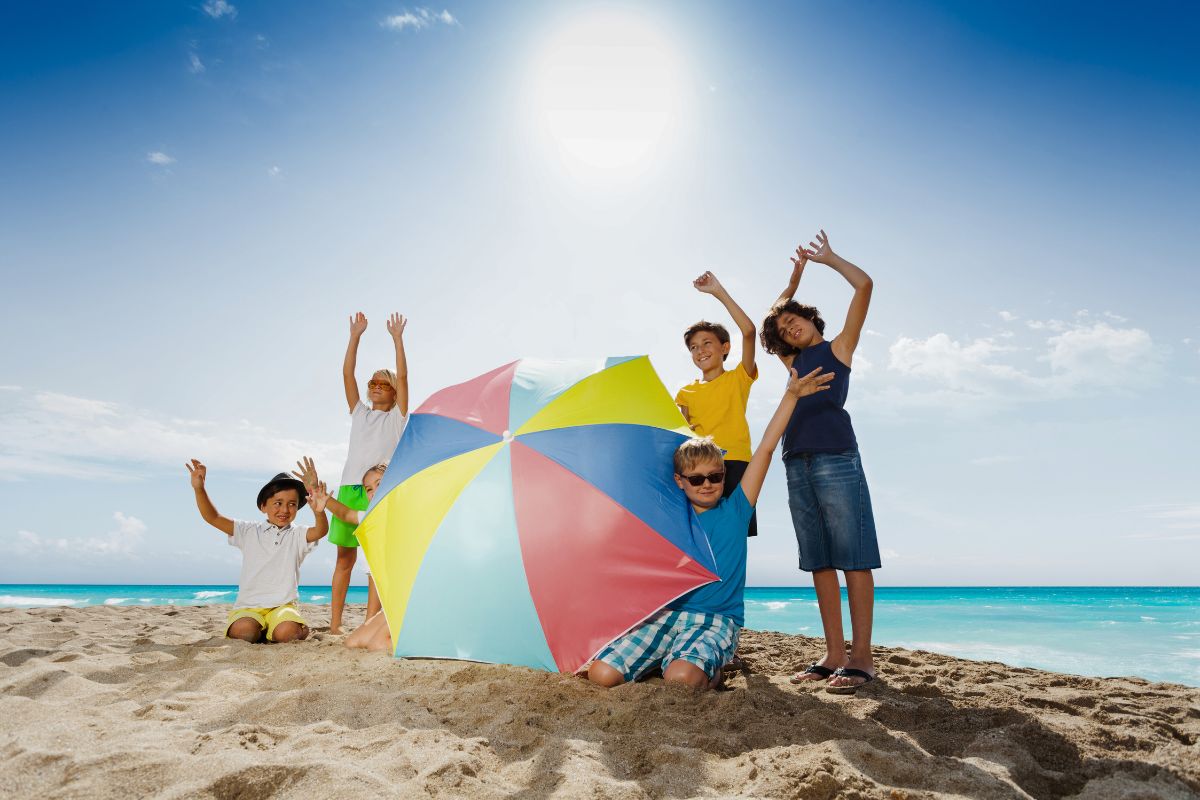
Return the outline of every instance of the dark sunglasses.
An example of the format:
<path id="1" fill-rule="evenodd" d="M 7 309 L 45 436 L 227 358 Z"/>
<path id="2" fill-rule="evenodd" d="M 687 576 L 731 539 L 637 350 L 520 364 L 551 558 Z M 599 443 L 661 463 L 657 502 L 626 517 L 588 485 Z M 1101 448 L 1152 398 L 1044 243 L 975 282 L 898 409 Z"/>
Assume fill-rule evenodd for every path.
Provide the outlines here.
<path id="1" fill-rule="evenodd" d="M 706 475 L 680 475 L 685 479 L 694 487 L 699 487 L 707 480 L 710 484 L 717 485 L 723 483 L 725 476 L 725 471 L 719 471 Z"/>

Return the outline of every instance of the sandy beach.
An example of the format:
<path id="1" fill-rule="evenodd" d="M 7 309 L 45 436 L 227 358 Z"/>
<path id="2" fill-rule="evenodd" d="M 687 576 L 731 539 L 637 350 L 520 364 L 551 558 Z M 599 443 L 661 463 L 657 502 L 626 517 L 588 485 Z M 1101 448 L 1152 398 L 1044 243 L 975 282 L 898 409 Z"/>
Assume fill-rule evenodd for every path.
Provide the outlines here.
<path id="1" fill-rule="evenodd" d="M 304 607 L 317 631 L 307 643 L 274 646 L 248 645 L 219 637 L 226 606 L 0 609 L 0 797 L 142 797 L 180 798 L 538 797 L 1021 798 L 1192 798 L 1200 796 L 1200 689 L 1128 678 L 1084 678 L 891 648 L 876 648 L 881 678 L 856 697 L 838 697 L 787 682 L 792 670 L 820 653 L 819 639 L 746 631 L 741 651 L 751 670 L 733 676 L 726 691 L 697 695 L 654 680 L 605 692 L 576 678 L 519 668 L 443 661 L 403 661 L 346 649 L 326 633 L 328 606 Z M 349 622 L 358 624 L 363 608 L 353 607 Z"/>

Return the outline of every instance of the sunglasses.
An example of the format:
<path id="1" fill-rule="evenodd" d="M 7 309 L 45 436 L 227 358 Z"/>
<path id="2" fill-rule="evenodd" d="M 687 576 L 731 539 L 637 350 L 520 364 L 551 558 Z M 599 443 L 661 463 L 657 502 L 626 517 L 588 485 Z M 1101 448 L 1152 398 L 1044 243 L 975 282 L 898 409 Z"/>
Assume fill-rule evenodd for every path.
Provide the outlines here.
<path id="1" fill-rule="evenodd" d="M 373 388 L 384 389 L 393 389 L 392 384 L 382 381 L 369 380 L 367 384 L 368 388 L 375 389 Z"/>
<path id="2" fill-rule="evenodd" d="M 705 475 L 680 475 L 693 486 L 696 487 L 703 485 L 706 480 L 713 485 L 718 485 L 724 482 L 725 471 L 720 471 Z"/>

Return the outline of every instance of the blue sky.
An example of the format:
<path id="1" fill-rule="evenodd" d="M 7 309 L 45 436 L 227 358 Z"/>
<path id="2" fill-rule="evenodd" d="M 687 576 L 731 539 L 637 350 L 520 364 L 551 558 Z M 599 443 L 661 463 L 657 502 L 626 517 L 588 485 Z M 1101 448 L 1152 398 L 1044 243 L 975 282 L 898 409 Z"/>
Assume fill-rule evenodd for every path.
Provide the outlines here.
<path id="1" fill-rule="evenodd" d="M 348 314 L 361 309 L 371 320 L 360 357 L 362 374 L 391 360 L 383 322 L 389 311 L 406 313 L 414 400 L 523 355 L 570 358 L 647 352 L 671 389 L 694 377 L 679 333 L 698 317 L 722 318 L 718 304 L 689 287 L 693 277 L 711 268 L 757 320 L 788 278 L 790 250 L 823 226 L 836 249 L 871 273 L 877 288 L 851 384 L 851 402 L 886 558 L 880 584 L 1195 584 L 1199 559 L 1200 297 L 1194 220 L 1200 216 L 1200 60 L 1193 55 L 1200 17 L 1187 3 L 1119 5 L 979 3 L 627 4 L 475 3 L 423 6 L 370 1 L 297 5 L 201 0 L 192 3 L 6 4 L 0 14 L 0 263 L 5 287 L 0 307 L 0 499 L 10 511 L 0 531 L 0 582 L 235 582 L 238 555 L 196 514 L 182 461 L 193 456 L 209 462 L 211 494 L 224 514 L 253 517 L 257 486 L 305 452 L 316 455 L 326 474 L 339 472 L 348 430 L 339 374 Z M 750 548 L 751 584 L 802 584 L 778 463 L 759 504 L 763 534 Z M 843 281 L 814 264 L 800 290 L 838 329 L 850 295 Z M 765 360 L 749 411 L 756 439 L 781 392 L 782 368 Z M 326 582 L 334 553 L 324 546 L 304 566 L 305 582 Z"/>

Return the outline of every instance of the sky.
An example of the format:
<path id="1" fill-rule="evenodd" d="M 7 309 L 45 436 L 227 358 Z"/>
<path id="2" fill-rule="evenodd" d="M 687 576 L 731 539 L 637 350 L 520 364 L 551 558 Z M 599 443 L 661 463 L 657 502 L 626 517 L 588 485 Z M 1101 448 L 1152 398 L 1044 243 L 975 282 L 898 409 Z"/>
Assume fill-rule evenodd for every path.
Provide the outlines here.
<path id="1" fill-rule="evenodd" d="M 405 313 L 413 406 L 435 391 L 521 357 L 580 358 L 647 353 L 671 392 L 696 376 L 680 334 L 700 317 L 731 324 L 718 303 L 690 284 L 711 269 L 757 322 L 788 280 L 791 251 L 823 227 L 834 249 L 872 275 L 876 291 L 852 372 L 849 404 L 870 486 L 884 564 L 879 585 L 1194 585 L 1200 575 L 1200 328 L 1196 225 L 1200 212 L 1199 12 L 1188 3 L 1111 4 L 994 2 L 612 3 L 462 3 L 422 6 L 372 0 L 297 4 L 153 0 L 102 4 L 11 3 L 0 6 L 0 495 L 0 583 L 236 583 L 239 554 L 198 516 L 183 461 L 194 456 L 209 464 L 209 493 L 224 515 L 254 519 L 257 487 L 307 453 L 327 476 L 340 473 L 350 427 L 339 374 L 352 312 L 368 315 L 358 378 L 392 361 L 386 314 Z M 749 545 L 750 585 L 802 585 L 778 456 L 758 504 L 761 535 Z M 836 272 L 811 264 L 799 292 L 839 330 L 851 292 Z M 764 353 L 748 414 L 756 442 L 782 393 L 784 369 Z M 327 583 L 335 552 L 324 544 L 303 564 L 303 583 Z"/>

